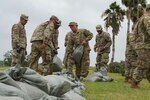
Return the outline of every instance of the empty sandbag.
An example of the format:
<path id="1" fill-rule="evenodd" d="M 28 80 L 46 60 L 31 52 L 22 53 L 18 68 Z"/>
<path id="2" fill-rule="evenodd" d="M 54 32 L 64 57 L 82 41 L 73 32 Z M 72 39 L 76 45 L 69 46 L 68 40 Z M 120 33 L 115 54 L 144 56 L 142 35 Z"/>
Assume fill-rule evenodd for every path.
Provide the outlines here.
<path id="1" fill-rule="evenodd" d="M 76 64 L 80 64 L 83 54 L 83 49 L 85 48 L 81 45 L 80 45 L 74 50 L 73 54 L 73 58 Z"/>
<path id="2" fill-rule="evenodd" d="M 62 69 L 62 62 L 60 58 L 56 55 L 55 55 L 53 59 L 53 72 L 60 72 Z"/>

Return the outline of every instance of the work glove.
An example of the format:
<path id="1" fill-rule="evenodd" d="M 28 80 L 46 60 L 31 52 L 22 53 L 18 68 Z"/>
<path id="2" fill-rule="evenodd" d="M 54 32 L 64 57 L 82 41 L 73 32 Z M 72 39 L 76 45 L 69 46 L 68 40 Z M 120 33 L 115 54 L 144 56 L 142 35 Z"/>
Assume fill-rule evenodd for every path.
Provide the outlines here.
<path id="1" fill-rule="evenodd" d="M 21 51 L 22 50 L 24 49 L 22 47 L 18 47 L 16 50 L 18 54 L 19 53 L 20 55 Z"/>
<path id="2" fill-rule="evenodd" d="M 53 52 L 54 54 L 58 54 L 58 53 L 57 49 L 54 49 Z"/>

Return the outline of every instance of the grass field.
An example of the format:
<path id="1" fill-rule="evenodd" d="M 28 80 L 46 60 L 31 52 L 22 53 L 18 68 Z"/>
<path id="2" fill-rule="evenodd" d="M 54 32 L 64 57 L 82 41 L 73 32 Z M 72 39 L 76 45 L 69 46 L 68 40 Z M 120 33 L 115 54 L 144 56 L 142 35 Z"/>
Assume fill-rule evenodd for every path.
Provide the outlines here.
<path id="1" fill-rule="evenodd" d="M 150 85 L 147 80 L 144 79 L 140 84 L 141 89 L 134 89 L 130 88 L 130 84 L 124 82 L 124 77 L 119 74 L 113 73 L 109 73 L 109 77 L 110 76 L 115 80 L 112 82 L 99 82 L 95 83 L 91 82 L 84 82 L 86 86 L 86 90 L 84 94 L 84 96 L 86 99 L 87 100 L 150 100 Z"/>
<path id="2" fill-rule="evenodd" d="M 140 84 L 141 89 L 133 89 L 129 87 L 131 86 L 127 83 L 124 83 L 124 77 L 120 74 L 112 73 L 108 73 L 109 77 L 110 76 L 115 80 L 112 82 L 95 82 L 97 83 L 91 82 L 84 82 L 84 83 L 86 87 L 86 89 L 84 93 L 84 98 L 85 96 L 86 100 L 150 100 L 150 85 L 147 80 L 144 79 Z M 4 70 L 5 69 L 4 67 L 0 67 L 0 70 Z M 91 73 L 93 69 L 94 68 L 90 68 L 90 75 Z"/>

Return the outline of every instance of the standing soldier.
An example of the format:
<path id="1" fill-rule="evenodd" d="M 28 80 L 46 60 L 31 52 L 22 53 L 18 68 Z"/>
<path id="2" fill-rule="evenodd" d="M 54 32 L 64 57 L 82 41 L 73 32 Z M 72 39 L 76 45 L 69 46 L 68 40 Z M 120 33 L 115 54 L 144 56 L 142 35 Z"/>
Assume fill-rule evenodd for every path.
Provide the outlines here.
<path id="1" fill-rule="evenodd" d="M 79 64 L 75 64 L 76 66 L 76 75 L 79 80 L 81 76 L 83 77 L 87 77 L 89 70 L 88 72 L 89 68 L 90 61 L 89 57 L 90 49 L 89 45 L 89 41 L 92 39 L 93 35 L 91 32 L 85 29 L 78 29 L 78 24 L 75 22 L 70 22 L 69 24 L 70 30 L 71 28 L 70 37 L 68 43 L 68 50 L 67 50 L 69 57 L 68 59 L 72 59 L 68 61 L 70 62 L 69 63 L 67 67 L 68 67 L 67 70 L 67 72 L 72 74 L 73 68 L 72 69 L 73 65 L 71 64 L 74 64 L 73 61 L 74 63 L 73 59 L 73 55 L 72 55 L 74 51 L 74 49 L 76 49 L 79 45 L 83 45 L 84 48 L 83 53 L 84 51 L 82 58 L 80 62 L 82 62 L 78 65 Z"/>
<path id="2" fill-rule="evenodd" d="M 107 64 L 109 60 L 110 47 L 112 43 L 111 38 L 109 34 L 109 33 L 104 32 L 101 25 L 97 25 L 96 28 L 96 29 L 98 33 L 96 36 L 96 44 L 94 46 L 94 51 L 97 52 L 97 56 L 96 61 L 97 61 L 96 66 L 96 71 L 100 70 L 100 67 L 103 66 L 107 66 Z"/>
<path id="3" fill-rule="evenodd" d="M 26 35 L 25 26 L 28 20 L 28 16 L 27 16 L 23 14 L 20 16 L 20 22 L 18 24 L 14 24 L 12 28 L 12 36 L 11 34 L 12 40 L 12 45 L 13 53 L 12 57 L 13 55 L 12 60 L 12 66 L 14 66 L 19 63 L 19 59 L 21 63 L 22 64 L 25 58 L 26 52 L 27 42 Z"/>
<path id="4" fill-rule="evenodd" d="M 131 83 L 132 78 L 134 69 L 135 69 L 137 65 L 136 64 L 137 60 L 137 56 L 136 52 L 134 48 L 135 42 L 135 35 L 132 31 L 130 34 L 129 32 L 127 39 L 126 53 L 125 57 L 126 55 L 125 69 L 125 82 L 127 82 Z"/>
<path id="5" fill-rule="evenodd" d="M 64 45 L 66 48 L 64 57 L 63 61 L 63 65 L 64 64 L 66 69 L 67 69 L 68 63 L 69 61 L 67 60 L 69 60 L 68 57 L 69 56 L 67 51 L 68 47 L 68 41 L 70 37 L 71 33 L 69 33 L 71 32 L 67 33 L 65 37 L 65 41 Z"/>
<path id="6" fill-rule="evenodd" d="M 149 82 L 150 82 L 150 5 L 149 3 L 146 7 L 146 10 L 144 14 L 139 20 L 136 25 L 134 29 L 134 33 L 136 37 L 135 48 L 137 55 L 137 66 L 134 71 L 131 85 L 131 88 L 139 88 L 138 84 L 139 84 L 141 80 L 142 82 L 144 69 L 146 72 L 146 77 Z"/>
<path id="7" fill-rule="evenodd" d="M 45 59 L 46 65 L 45 63 L 46 71 L 43 75 L 52 74 L 53 70 L 52 65 L 52 61 L 51 54 L 52 52 L 57 53 L 57 52 L 52 42 L 52 36 L 56 31 L 56 29 L 60 23 L 59 19 L 55 16 L 51 16 L 50 20 L 43 23 L 38 26 L 35 30 L 32 36 L 31 40 L 32 46 L 31 45 L 30 61 L 30 67 L 35 70 L 38 71 L 38 61 L 41 56 L 42 56 L 43 52 L 45 53 Z"/>

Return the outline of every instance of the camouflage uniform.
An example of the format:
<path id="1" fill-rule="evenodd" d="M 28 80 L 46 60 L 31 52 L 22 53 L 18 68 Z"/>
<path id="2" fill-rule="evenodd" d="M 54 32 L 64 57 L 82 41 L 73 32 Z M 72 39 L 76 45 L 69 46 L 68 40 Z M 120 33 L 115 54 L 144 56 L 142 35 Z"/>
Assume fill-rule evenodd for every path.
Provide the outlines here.
<path id="1" fill-rule="evenodd" d="M 107 64 L 109 60 L 110 47 L 112 43 L 111 38 L 109 34 L 110 33 L 103 32 L 102 29 L 101 25 L 97 25 L 96 28 L 98 30 L 102 31 L 99 35 L 99 32 L 96 36 L 96 42 L 94 46 L 94 48 L 97 52 L 97 56 L 96 61 L 97 61 L 96 65 L 96 69 L 99 70 L 101 66 L 107 66 Z"/>
<path id="2" fill-rule="evenodd" d="M 133 72 L 137 65 L 136 64 L 137 60 L 137 56 L 136 52 L 134 48 L 135 42 L 135 37 L 134 33 L 129 33 L 127 39 L 126 53 L 126 57 L 125 70 L 125 81 L 127 81 L 132 78 L 132 76 Z"/>
<path id="3" fill-rule="evenodd" d="M 21 64 L 22 64 L 25 58 L 26 52 L 27 41 L 26 36 L 25 26 L 20 23 L 22 22 L 17 23 L 19 24 L 14 24 L 12 28 L 12 36 L 11 34 L 12 40 L 12 46 L 13 50 L 12 59 L 12 66 L 15 66 L 19 61 L 20 58 L 21 62 L 20 60 Z M 22 14 L 20 18 L 22 18 L 26 20 L 28 20 L 28 16 L 27 16 L 23 14 Z M 18 51 L 20 48 L 20 53 L 18 53 Z M 19 54 L 21 54 L 20 56 L 19 58 Z"/>
<path id="4" fill-rule="evenodd" d="M 136 41 L 135 48 L 137 55 L 137 66 L 134 71 L 133 75 L 133 79 L 132 82 L 131 87 L 136 88 L 137 88 L 139 83 L 142 79 L 143 77 L 143 73 L 145 69 L 146 71 L 146 76 L 149 82 L 150 82 L 150 13 L 146 14 L 145 14 L 140 18 L 135 27 L 134 32 L 136 36 Z M 150 5 L 148 5 L 146 9 L 146 11 L 149 10 L 150 12 Z"/>
<path id="5" fill-rule="evenodd" d="M 58 29 L 54 29 L 54 31 L 51 36 L 51 40 L 53 41 L 51 41 L 54 47 L 54 49 L 58 49 L 59 47 L 58 46 L 58 42 L 59 30 Z M 46 63 L 46 53 L 44 51 L 42 54 L 42 61 L 43 59 L 42 65 L 45 65 Z M 52 60 L 53 58 L 55 54 L 54 55 L 53 51 L 51 51 L 51 54 Z"/>
<path id="6" fill-rule="evenodd" d="M 32 46 L 31 45 L 30 61 L 30 68 L 34 69 L 34 70 L 38 71 L 38 61 L 41 56 L 42 56 L 43 52 L 44 52 L 46 56 L 45 59 L 46 64 L 45 65 L 47 71 L 43 74 L 47 75 L 45 74 L 50 74 L 52 73 L 51 64 L 52 60 L 51 55 L 51 50 L 55 49 L 54 48 L 54 47 L 51 41 L 52 41 L 51 35 L 55 32 L 54 28 L 54 24 L 49 22 L 48 20 L 47 22 L 45 22 L 39 25 L 35 30 L 32 36 L 31 40 Z M 45 46 L 44 48 L 40 48 L 40 44 L 41 46 L 44 42 Z"/>
<path id="7" fill-rule="evenodd" d="M 68 57 L 69 60 L 70 58 L 67 70 L 68 72 L 72 73 L 74 61 L 73 62 L 73 58 L 72 54 L 75 48 L 76 48 L 80 45 L 82 45 L 82 43 L 84 40 L 88 43 L 85 45 L 84 46 L 84 53 L 82 57 L 80 66 L 76 64 L 75 63 L 76 67 L 76 75 L 79 79 L 81 77 L 79 76 L 86 77 L 88 75 L 88 71 L 90 62 L 89 54 L 91 49 L 90 49 L 88 41 L 90 41 L 92 39 L 93 35 L 91 32 L 85 29 L 78 29 L 76 33 L 71 32 L 73 31 L 69 32 L 70 36 L 68 43 L 68 49 L 67 51 L 69 56 Z M 72 22 L 71 21 L 69 25 L 71 25 L 71 23 L 74 24 L 78 25 L 76 24 L 78 23 Z"/>
<path id="8" fill-rule="evenodd" d="M 64 58 L 63 61 L 63 63 L 65 66 L 67 70 L 68 62 L 69 62 L 68 59 L 69 61 L 68 56 L 68 51 L 67 53 L 68 45 L 68 41 L 70 37 L 71 32 L 70 34 L 70 32 L 66 34 L 64 46 L 66 47 Z"/>

